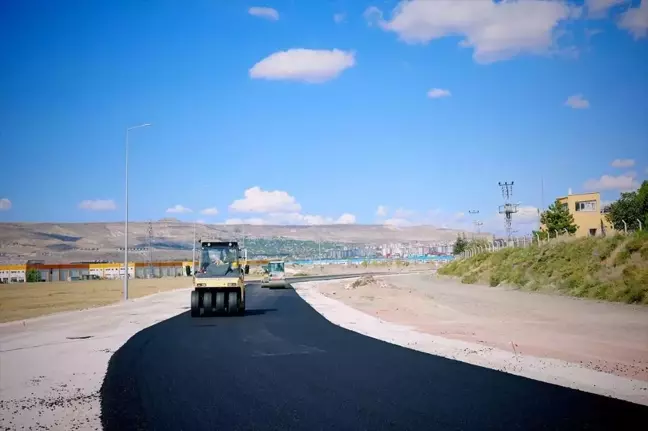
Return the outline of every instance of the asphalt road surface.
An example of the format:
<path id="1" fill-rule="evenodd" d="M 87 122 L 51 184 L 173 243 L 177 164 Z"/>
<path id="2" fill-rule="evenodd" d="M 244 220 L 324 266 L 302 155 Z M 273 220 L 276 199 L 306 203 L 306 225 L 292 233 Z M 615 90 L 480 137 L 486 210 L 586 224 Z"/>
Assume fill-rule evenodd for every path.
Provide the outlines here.
<path id="1" fill-rule="evenodd" d="M 563 429 L 567 430 L 586 429 L 617 430 L 638 429 L 648 422 L 648 407 L 544 383 L 407 349 L 367 337 L 331 324 L 291 290 L 269 290 L 249 285 L 246 316 L 191 318 L 187 312 L 143 330 L 134 336 L 112 356 L 101 391 L 102 421 L 105 430 L 328 430 L 410 430 Z"/>

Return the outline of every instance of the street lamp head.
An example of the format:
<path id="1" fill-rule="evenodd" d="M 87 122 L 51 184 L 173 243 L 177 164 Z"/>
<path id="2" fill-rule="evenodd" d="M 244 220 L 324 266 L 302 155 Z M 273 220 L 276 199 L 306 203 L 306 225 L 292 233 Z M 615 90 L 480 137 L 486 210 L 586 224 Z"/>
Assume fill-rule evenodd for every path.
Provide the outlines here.
<path id="1" fill-rule="evenodd" d="M 128 130 L 130 130 L 138 128 L 147 127 L 152 125 L 149 123 L 143 123 L 145 124 L 136 125 L 138 126 L 133 126 L 127 129 Z"/>

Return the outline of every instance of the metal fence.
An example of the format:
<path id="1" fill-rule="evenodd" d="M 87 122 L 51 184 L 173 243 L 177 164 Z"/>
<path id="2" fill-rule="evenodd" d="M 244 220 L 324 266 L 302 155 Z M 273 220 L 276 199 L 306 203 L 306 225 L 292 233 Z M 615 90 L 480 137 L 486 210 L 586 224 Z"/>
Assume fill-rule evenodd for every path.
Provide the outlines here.
<path id="1" fill-rule="evenodd" d="M 476 245 L 469 245 L 467 249 L 460 254 L 455 256 L 455 259 L 463 259 L 471 257 L 481 253 L 493 252 L 508 248 L 525 248 L 534 245 L 539 245 L 574 240 L 583 237 L 577 237 L 576 235 L 570 234 L 565 230 L 562 234 L 556 230 L 554 236 L 543 239 L 538 234 L 534 235 L 530 235 L 511 238 L 511 240 L 499 239 L 495 239 L 490 242 L 481 243 Z M 640 229 L 628 229 L 627 227 L 622 231 L 612 231 L 614 232 L 603 236 L 618 235 L 630 235 L 643 229 L 640 223 Z"/>
<path id="2" fill-rule="evenodd" d="M 481 253 L 493 252 L 507 248 L 525 248 L 538 243 L 536 239 L 529 235 L 527 236 L 514 237 L 509 240 L 501 239 L 494 239 L 493 241 L 481 243 L 477 245 L 469 245 L 467 249 L 460 254 L 455 256 L 456 259 L 463 259 L 471 257 Z"/>

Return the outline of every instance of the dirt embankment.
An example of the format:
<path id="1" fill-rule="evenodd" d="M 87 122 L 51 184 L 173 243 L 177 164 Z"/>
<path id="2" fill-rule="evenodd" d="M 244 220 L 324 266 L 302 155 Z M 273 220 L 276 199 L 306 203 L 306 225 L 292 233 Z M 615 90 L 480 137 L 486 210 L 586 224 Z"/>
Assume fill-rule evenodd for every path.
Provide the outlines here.
<path id="1" fill-rule="evenodd" d="M 317 286 L 321 293 L 366 313 L 390 322 L 411 326 L 422 332 L 447 338 L 472 342 L 487 347 L 503 349 L 515 354 L 563 360 L 595 370 L 648 382 L 648 307 L 582 300 L 555 295 L 543 295 L 500 287 L 489 288 L 461 283 L 427 274 L 413 274 L 393 277 L 362 277 L 352 282 L 339 280 Z"/>
<path id="2" fill-rule="evenodd" d="M 491 253 L 483 253 L 467 259 L 455 261 L 439 269 L 439 274 L 460 277 L 462 282 L 467 284 L 482 283 L 492 286 L 505 285 L 517 287 L 525 290 L 555 292 L 572 296 L 628 303 L 648 304 L 648 232 L 638 232 L 627 236 L 619 235 L 602 238 L 585 238 L 563 241 L 556 241 L 544 245 L 525 248 L 510 248 Z"/>

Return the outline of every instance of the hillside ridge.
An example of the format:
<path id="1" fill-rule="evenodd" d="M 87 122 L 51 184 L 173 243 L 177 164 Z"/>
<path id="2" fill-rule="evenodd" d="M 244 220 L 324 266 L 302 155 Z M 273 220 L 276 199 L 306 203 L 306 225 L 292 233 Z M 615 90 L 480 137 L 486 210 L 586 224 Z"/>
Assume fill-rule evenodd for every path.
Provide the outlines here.
<path id="1" fill-rule="evenodd" d="M 28 259 L 41 259 L 53 262 L 64 262 L 88 260 L 120 260 L 123 256 L 124 232 L 123 222 L 51 223 L 8 223 L 0 223 L 0 263 L 22 263 Z M 299 241 L 318 241 L 343 244 L 378 244 L 402 242 L 453 242 L 462 230 L 438 228 L 433 226 L 415 226 L 397 227 L 378 225 L 313 225 L 309 226 L 196 224 L 196 234 L 198 238 L 204 237 L 226 239 L 277 239 Z M 164 219 L 152 222 L 152 247 L 157 260 L 190 258 L 193 236 L 193 223 Z M 133 260 L 146 260 L 142 250 L 147 248 L 149 222 L 129 222 L 129 248 L 140 252 L 132 254 Z"/>

